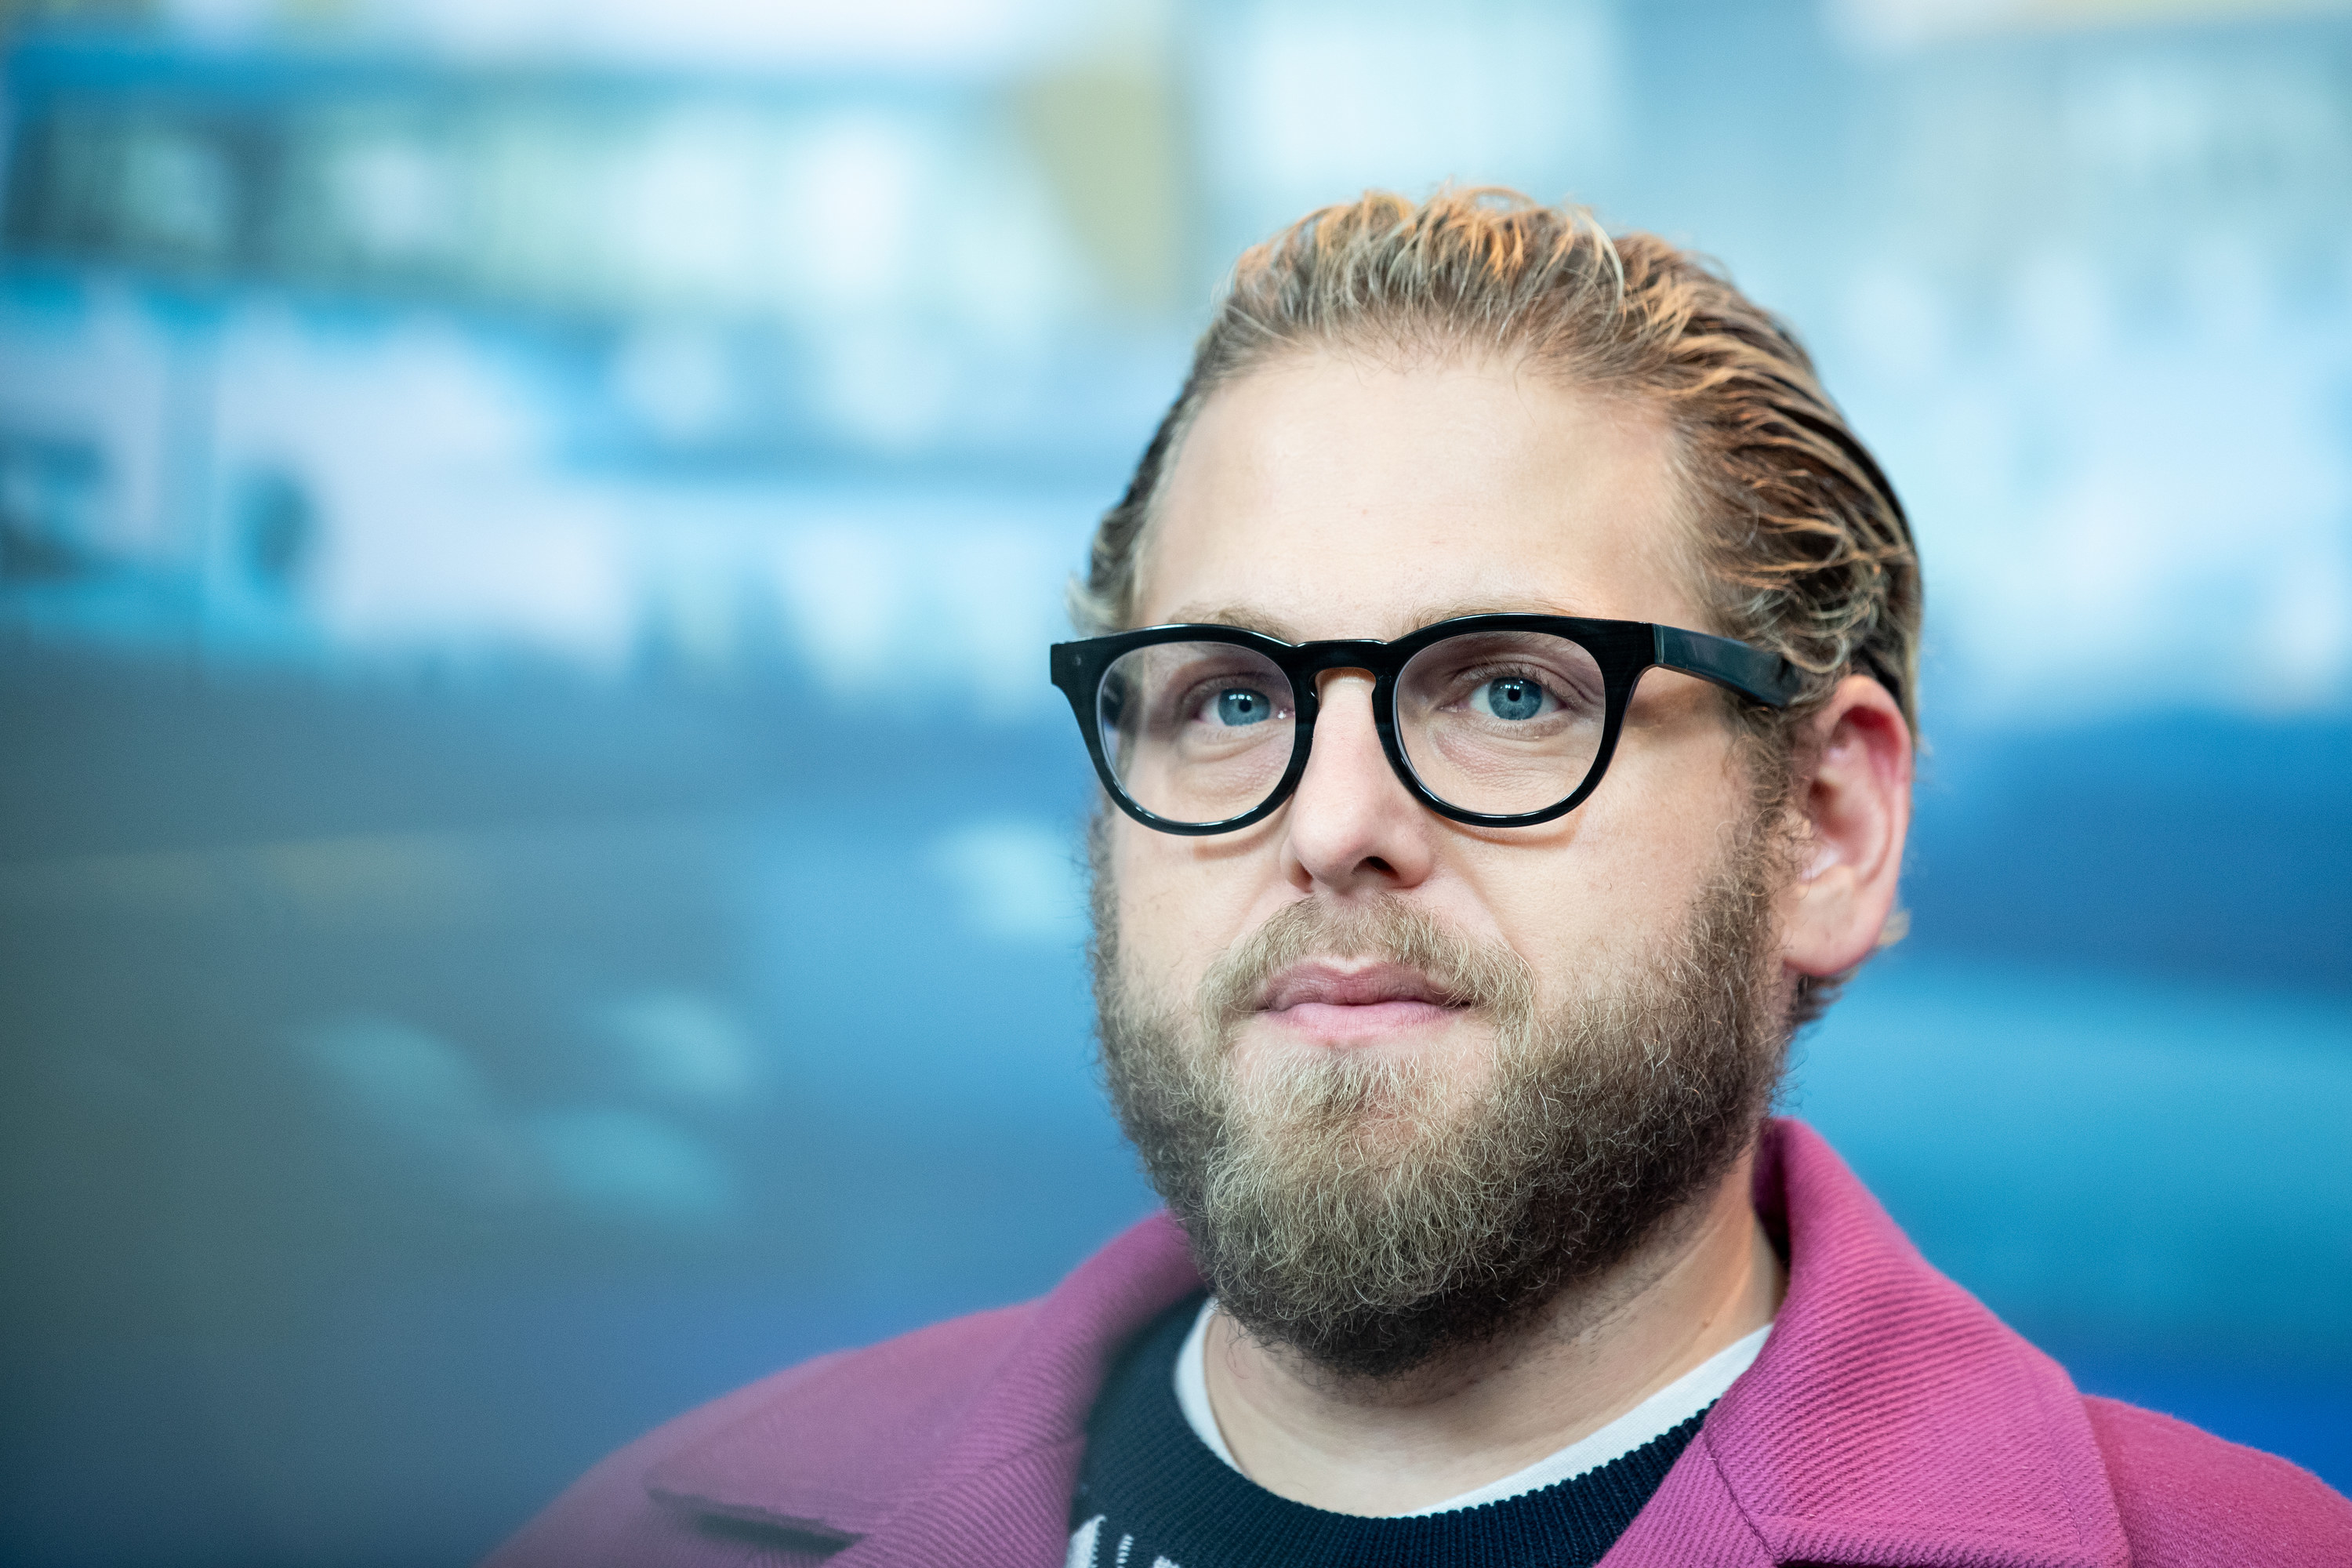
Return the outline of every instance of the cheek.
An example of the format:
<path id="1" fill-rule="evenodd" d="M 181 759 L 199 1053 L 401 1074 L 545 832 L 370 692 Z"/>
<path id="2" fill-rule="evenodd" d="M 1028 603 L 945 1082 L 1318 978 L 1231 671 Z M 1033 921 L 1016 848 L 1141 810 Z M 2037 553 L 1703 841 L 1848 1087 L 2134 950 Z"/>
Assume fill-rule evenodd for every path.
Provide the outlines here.
<path id="1" fill-rule="evenodd" d="M 1727 765 L 1725 743 L 1717 737 L 1622 751 L 1600 789 L 1552 837 L 1483 847 L 1465 868 L 1505 940 L 1533 966 L 1548 993 L 1576 989 L 1580 977 L 1653 963 L 1664 940 L 1677 934 L 1723 856 L 1727 828 L 1745 806 L 1745 789 Z"/>
<path id="2" fill-rule="evenodd" d="M 1217 930 L 1216 880 L 1195 863 L 1192 841 L 1124 822 L 1114 826 L 1110 864 L 1115 881 L 1122 968 L 1129 982 L 1171 998 L 1189 994 L 1233 937 Z"/>

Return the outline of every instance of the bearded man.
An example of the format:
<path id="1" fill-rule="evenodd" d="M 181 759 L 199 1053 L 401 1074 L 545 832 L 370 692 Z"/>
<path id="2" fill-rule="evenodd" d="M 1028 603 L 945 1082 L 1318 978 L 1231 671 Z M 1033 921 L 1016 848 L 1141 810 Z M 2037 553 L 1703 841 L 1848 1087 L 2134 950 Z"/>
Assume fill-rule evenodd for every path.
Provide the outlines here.
<path id="1" fill-rule="evenodd" d="M 1639 233 L 1611 240 L 1584 215 L 1487 191 L 1327 208 L 1245 256 L 1123 501 L 1104 519 L 1075 605 L 1087 637 L 1052 654 L 1105 792 L 1093 839 L 1099 1033 L 1111 1098 L 1169 1211 L 1119 1237 L 1045 1299 L 792 1369 L 677 1421 L 604 1462 L 493 1559 L 505 1568 L 712 1563 L 1218 1568 L 1334 1563 L 2352 1563 L 2352 1505 L 2291 1465 L 2074 1388 L 2064 1373 L 1927 1265 L 1818 1136 L 1767 1114 L 1790 1036 L 1893 931 L 1912 779 L 1919 567 L 1896 497 L 1785 329 L 1694 258 Z"/>

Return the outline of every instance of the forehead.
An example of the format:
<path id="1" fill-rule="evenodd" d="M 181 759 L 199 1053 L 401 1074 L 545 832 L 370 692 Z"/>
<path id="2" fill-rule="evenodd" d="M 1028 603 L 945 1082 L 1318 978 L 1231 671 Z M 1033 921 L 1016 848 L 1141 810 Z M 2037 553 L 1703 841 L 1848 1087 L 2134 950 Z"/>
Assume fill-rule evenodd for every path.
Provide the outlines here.
<path id="1" fill-rule="evenodd" d="M 1433 620 L 1478 611 L 1536 610 L 1703 626 L 1674 473 L 1672 437 L 1654 409 L 1576 389 L 1519 365 L 1461 361 L 1398 366 L 1332 353 L 1279 361 L 1217 391 L 1202 408 L 1171 462 L 1140 552 L 1134 616 L 1139 626 L 1179 620 L 1242 620 L 1284 637 L 1394 637 Z"/>

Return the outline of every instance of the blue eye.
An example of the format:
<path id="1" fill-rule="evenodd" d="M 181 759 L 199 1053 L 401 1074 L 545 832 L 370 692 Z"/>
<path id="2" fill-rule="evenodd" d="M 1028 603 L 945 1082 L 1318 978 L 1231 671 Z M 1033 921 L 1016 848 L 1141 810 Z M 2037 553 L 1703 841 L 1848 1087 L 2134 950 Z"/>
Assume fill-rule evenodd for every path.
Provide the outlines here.
<path id="1" fill-rule="evenodd" d="M 1272 705 L 1263 693 L 1246 689 L 1229 689 L 1217 694 L 1214 706 L 1219 721 L 1229 726 L 1242 726 L 1263 722 L 1272 715 Z"/>
<path id="2" fill-rule="evenodd" d="M 1486 682 L 1478 688 L 1473 698 L 1474 706 L 1503 721 L 1520 721 L 1538 717 L 1544 710 L 1546 694 L 1542 687 L 1533 680 L 1517 677 L 1505 677 Z"/>

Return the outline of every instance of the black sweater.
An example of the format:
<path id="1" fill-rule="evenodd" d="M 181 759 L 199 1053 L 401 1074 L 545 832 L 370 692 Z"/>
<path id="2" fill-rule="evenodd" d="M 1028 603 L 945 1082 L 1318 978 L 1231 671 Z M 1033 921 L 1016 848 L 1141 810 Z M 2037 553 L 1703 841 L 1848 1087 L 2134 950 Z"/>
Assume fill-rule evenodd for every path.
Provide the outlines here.
<path id="1" fill-rule="evenodd" d="M 1603 1555 L 1652 1496 L 1702 1421 L 1704 1413 L 1615 1460 L 1565 1481 L 1498 1502 L 1413 1518 L 1370 1518 L 1326 1511 L 1278 1497 L 1234 1471 L 1201 1442 L 1183 1415 L 1174 1391 L 1174 1363 L 1202 1301 L 1197 1295 L 1171 1310 L 1144 1332 L 1115 1368 L 1095 1406 L 1071 1523 L 1075 1531 L 1093 1527 L 1091 1568 L 1309 1568 L 1317 1564 L 1446 1568 L 1588 1568 Z"/>

